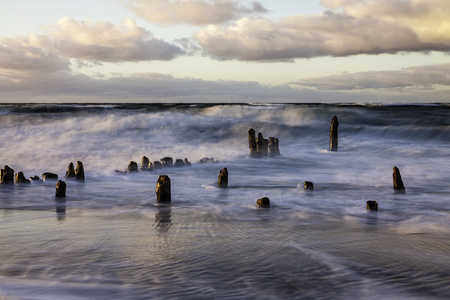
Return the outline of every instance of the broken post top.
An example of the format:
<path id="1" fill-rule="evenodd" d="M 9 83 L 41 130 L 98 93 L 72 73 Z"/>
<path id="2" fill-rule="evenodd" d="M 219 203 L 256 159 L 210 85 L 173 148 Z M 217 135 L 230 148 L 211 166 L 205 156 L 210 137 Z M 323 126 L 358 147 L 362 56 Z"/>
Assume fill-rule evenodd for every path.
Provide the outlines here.
<path id="1" fill-rule="evenodd" d="M 331 123 L 334 124 L 336 124 L 337 127 L 339 125 L 338 118 L 337 116 L 333 116 Z"/>

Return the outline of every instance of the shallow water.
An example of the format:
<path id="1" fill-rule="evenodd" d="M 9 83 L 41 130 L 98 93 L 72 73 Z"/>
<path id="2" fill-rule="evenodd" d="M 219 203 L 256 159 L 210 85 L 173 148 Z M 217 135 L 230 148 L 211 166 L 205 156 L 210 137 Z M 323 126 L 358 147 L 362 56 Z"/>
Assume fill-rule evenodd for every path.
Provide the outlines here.
<path id="1" fill-rule="evenodd" d="M 0 105 L 0 166 L 7 165 L 30 176 L 50 171 L 63 177 L 69 162 L 82 161 L 87 175 L 84 183 L 67 180 L 66 200 L 55 200 L 55 182 L 33 182 L 29 185 L 0 185 L 0 298 L 25 299 L 344 299 L 352 298 L 371 299 L 445 299 L 450 297 L 450 205 L 448 201 L 450 194 L 450 126 L 448 105 L 415 106 L 287 105 Z M 154 161 L 166 156 L 189 159 L 193 165 L 185 168 L 166 168 L 159 171 L 125 175 L 115 174 L 114 169 L 125 170 L 130 160 L 139 161 L 144 154 Z M 249 128 L 280 139 L 281 157 L 249 159 L 247 132 Z M 155 185 L 160 174 L 169 174 L 172 184 L 172 202 L 170 206 L 156 204 Z M 330 120 L 336 114 L 339 118 L 339 152 L 328 152 Z M 406 194 L 395 194 L 392 187 L 392 166 L 399 167 L 406 189 Z M 229 170 L 229 189 L 217 189 L 217 177 L 223 166 Z M 270 197 L 271 209 L 257 209 L 255 200 L 264 196 Z M 365 206 L 367 200 L 377 200 L 379 212 L 367 212 Z M 305 192 L 302 184 L 306 180 L 314 182 L 315 191 Z M 219 163 L 199 164 L 202 157 L 214 157 Z"/>

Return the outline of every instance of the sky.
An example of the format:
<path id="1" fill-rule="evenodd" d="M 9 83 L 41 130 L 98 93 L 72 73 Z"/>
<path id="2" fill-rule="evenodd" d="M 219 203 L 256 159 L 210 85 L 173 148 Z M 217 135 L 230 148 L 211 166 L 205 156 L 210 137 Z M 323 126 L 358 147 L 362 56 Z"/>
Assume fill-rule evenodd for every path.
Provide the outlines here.
<path id="1" fill-rule="evenodd" d="M 214 102 L 365 103 L 450 103 L 450 0 L 262 0 L 258 1 L 212 0 L 2 0 L 0 4 L 0 103 L 39 102 L 63 103 L 70 102 Z"/>

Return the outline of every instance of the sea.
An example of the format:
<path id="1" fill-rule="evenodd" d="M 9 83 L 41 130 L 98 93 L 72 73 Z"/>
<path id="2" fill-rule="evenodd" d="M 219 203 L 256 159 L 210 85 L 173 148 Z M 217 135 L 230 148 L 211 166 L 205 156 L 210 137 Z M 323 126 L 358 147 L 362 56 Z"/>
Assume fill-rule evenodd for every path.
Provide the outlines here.
<path id="1" fill-rule="evenodd" d="M 41 178 L 30 183 L 0 185 L 0 299 L 409 299 L 450 299 L 450 104 L 245 104 L 0 104 L 0 168 L 8 166 L 28 178 L 36 175 Z M 248 134 L 250 127 L 265 138 L 274 137 L 279 139 L 280 156 L 250 157 Z M 131 160 L 140 166 L 143 155 L 153 163 L 165 157 L 188 160 L 192 166 L 163 168 L 144 172 L 125 172 Z M 171 182 L 171 203 L 157 203 L 156 184 L 160 175 L 168 175 Z M 44 172 L 54 172 L 66 185 L 66 198 L 55 198 L 56 181 L 41 180 Z M 65 177 L 68 165 L 79 161 L 84 165 L 85 181 L 78 181 Z M 338 116 L 338 151 L 330 151 L 330 126 L 333 116 Z M 393 186 L 393 167 L 399 169 L 405 188 L 405 193 L 395 192 Z M 218 176 L 223 167 L 228 169 L 228 188 L 218 187 Z M 258 207 L 255 202 L 262 197 L 270 198 L 270 207 Z M 378 202 L 378 211 L 367 210 L 366 205 L 369 200 Z M 313 182 L 314 190 L 304 190 L 305 181 Z"/>

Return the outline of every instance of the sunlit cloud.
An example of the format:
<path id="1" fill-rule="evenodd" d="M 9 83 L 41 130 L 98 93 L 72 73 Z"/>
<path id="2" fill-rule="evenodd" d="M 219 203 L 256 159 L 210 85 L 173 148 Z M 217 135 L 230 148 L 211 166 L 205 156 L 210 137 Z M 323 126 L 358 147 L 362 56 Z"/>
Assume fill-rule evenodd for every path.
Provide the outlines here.
<path id="1" fill-rule="evenodd" d="M 247 17 L 239 20 L 227 27 L 212 25 L 195 33 L 195 38 L 202 47 L 207 55 L 222 60 L 265 61 L 285 61 L 300 58 L 308 58 L 324 56 L 348 56 L 360 54 L 371 54 L 424 51 L 450 51 L 450 19 L 446 16 L 450 15 L 450 3 L 445 4 L 437 0 L 430 1 L 424 0 L 406 1 L 402 0 L 378 1 L 324 0 L 323 2 L 330 10 L 318 15 L 295 15 L 276 22 L 259 17 Z"/>
<path id="2" fill-rule="evenodd" d="M 345 14 L 353 16 L 357 18 L 367 18 L 374 17 L 385 22 L 390 23 L 402 24 L 405 28 L 411 28 L 418 37 L 419 40 L 424 43 L 434 43 L 438 41 L 450 43 L 450 20 L 448 16 L 450 12 L 450 2 L 439 0 L 372 0 L 360 1 L 344 0 L 322 0 L 322 3 L 328 7 L 334 9 L 342 10 Z"/>
<path id="3" fill-rule="evenodd" d="M 255 1 L 247 6 L 240 3 L 244 1 L 222 0 L 176 0 L 172 1 L 168 0 L 130 0 L 123 1 L 128 8 L 135 13 L 146 20 L 153 23 L 172 24 L 190 24 L 194 25 L 217 24 L 238 18 L 245 15 L 263 13 L 267 10 L 258 2 Z"/>
<path id="4" fill-rule="evenodd" d="M 123 24 L 119 25 L 108 22 L 77 21 L 67 17 L 59 21 L 57 25 L 49 26 L 46 27 L 46 35 L 40 35 L 33 33 L 27 36 L 4 39 L 2 40 L 12 45 L 17 45 L 48 49 L 57 52 L 63 57 L 94 61 L 105 62 L 142 61 L 153 60 L 171 60 L 185 52 L 182 49 L 175 45 L 153 37 L 146 29 L 137 26 L 134 20 L 130 19 L 124 20 Z"/>

